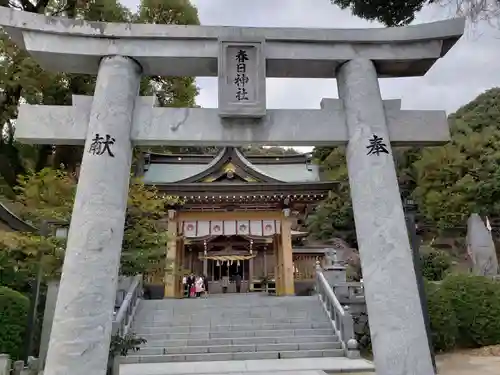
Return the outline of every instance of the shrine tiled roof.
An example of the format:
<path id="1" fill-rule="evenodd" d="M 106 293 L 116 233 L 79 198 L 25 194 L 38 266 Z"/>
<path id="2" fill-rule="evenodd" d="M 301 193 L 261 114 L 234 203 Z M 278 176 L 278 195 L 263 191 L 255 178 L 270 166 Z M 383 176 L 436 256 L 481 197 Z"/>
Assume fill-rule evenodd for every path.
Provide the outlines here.
<path id="1" fill-rule="evenodd" d="M 146 183 L 158 185 L 173 183 L 200 183 L 204 182 L 233 183 L 283 183 L 320 182 L 318 165 L 312 164 L 308 154 L 274 156 L 245 156 L 241 151 L 234 147 L 226 147 L 217 155 L 169 155 L 151 154 L 147 156 L 143 178 Z"/>

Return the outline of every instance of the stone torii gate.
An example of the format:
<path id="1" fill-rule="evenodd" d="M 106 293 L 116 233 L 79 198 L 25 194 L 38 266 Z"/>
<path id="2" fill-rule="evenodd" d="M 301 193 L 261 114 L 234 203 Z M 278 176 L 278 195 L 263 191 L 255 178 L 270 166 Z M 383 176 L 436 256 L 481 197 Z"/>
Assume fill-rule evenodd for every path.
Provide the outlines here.
<path id="1" fill-rule="evenodd" d="M 421 76 L 456 43 L 464 31 L 464 20 L 460 19 L 392 29 L 295 29 L 146 25 L 86 22 L 50 17 L 0 8 L 0 23 L 18 46 L 27 50 L 43 68 L 54 71 L 97 74 L 97 82 L 93 98 L 74 96 L 72 107 L 21 105 L 16 127 L 18 141 L 44 144 L 80 144 L 85 146 L 45 371 L 45 375 L 104 375 L 108 356 L 115 288 L 119 266 L 133 145 L 241 145 L 245 144 L 308 145 L 346 145 L 350 186 L 377 372 L 384 375 L 432 375 L 433 370 L 393 159 L 391 145 L 438 145 L 450 140 L 445 113 L 440 111 L 401 111 L 399 101 L 382 101 L 377 77 L 398 77 Z M 155 107 L 154 99 L 137 97 L 141 75 L 186 76 L 219 76 L 219 109 L 176 109 Z M 265 77 L 337 78 L 340 100 L 324 99 L 320 110 L 267 110 L 265 106 Z M 283 264 L 287 270 L 293 265 Z"/>

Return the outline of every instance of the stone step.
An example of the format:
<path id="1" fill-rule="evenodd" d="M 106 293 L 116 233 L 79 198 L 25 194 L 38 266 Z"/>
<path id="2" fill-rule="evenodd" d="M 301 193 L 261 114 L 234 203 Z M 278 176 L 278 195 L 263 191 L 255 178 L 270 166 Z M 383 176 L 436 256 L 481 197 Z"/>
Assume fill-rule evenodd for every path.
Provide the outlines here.
<path id="1" fill-rule="evenodd" d="M 271 306 L 294 305 L 294 304 L 303 305 L 309 301 L 318 301 L 318 296 L 294 296 L 282 297 L 270 296 L 263 294 L 243 293 L 241 294 L 229 294 L 223 295 L 217 294 L 211 295 L 207 298 L 166 299 L 158 300 L 145 300 L 146 304 L 151 306 L 160 307 L 186 306 L 194 304 L 201 304 L 207 306 L 220 306 L 222 305 L 234 307 L 239 307 L 244 306 L 245 303 L 251 306 Z"/>
<path id="2" fill-rule="evenodd" d="M 257 372 L 253 372 L 247 374 L 251 375 L 328 375 L 326 372 L 319 370 L 292 371 L 287 370 L 285 371 L 275 371 Z M 246 372 L 237 372 L 232 373 L 228 373 L 227 375 L 243 375 L 248 373 Z M 210 373 L 196 374 L 199 375 L 221 375 L 217 372 L 215 373 Z M 348 375 L 364 375 L 366 374 L 355 373 L 354 373 Z M 175 374 L 178 375 L 186 375 L 184 374 Z"/>
<path id="3" fill-rule="evenodd" d="M 219 306 L 211 308 L 208 308 L 204 306 L 190 306 L 181 308 L 177 307 L 173 309 L 169 308 L 167 309 L 157 308 L 141 305 L 140 312 L 159 312 L 163 314 L 167 314 L 172 315 L 188 313 L 189 314 L 201 314 L 223 312 L 231 312 L 237 314 L 241 314 L 250 312 L 254 313 L 263 312 L 278 312 L 289 313 L 293 312 L 302 313 L 313 313 L 321 311 L 319 301 L 310 302 L 311 305 L 307 307 L 293 306 L 271 307 L 258 307 L 247 305 L 248 308 L 233 308 L 229 306 Z"/>
<path id="4" fill-rule="evenodd" d="M 264 317 L 258 318 L 221 318 L 216 316 L 191 319 L 189 316 L 182 319 L 169 320 L 164 317 L 158 317 L 155 319 L 150 319 L 140 315 L 136 316 L 134 320 L 134 326 L 187 326 L 193 325 L 197 326 L 208 325 L 233 325 L 245 323 L 250 325 L 257 324 L 268 324 L 291 323 L 300 323 L 314 321 L 318 321 L 322 322 L 329 321 L 325 313 L 323 316 L 315 318 L 306 317 L 294 318 L 269 317 L 265 318 Z"/>
<path id="5" fill-rule="evenodd" d="M 344 356 L 344 351 L 339 349 L 329 349 L 325 350 L 311 350 L 289 351 L 271 351 L 249 352 L 219 353 L 186 354 L 156 355 L 139 355 L 132 355 L 122 358 L 122 363 L 150 363 L 173 362 L 186 362 L 209 361 L 251 360 L 274 359 L 300 358 L 323 357 L 340 357 Z"/>
<path id="6" fill-rule="evenodd" d="M 235 345 L 247 345 L 264 344 L 299 343 L 319 342 L 336 343 L 340 341 L 336 335 L 317 335 L 315 336 L 291 336 L 255 337 L 228 338 L 210 339 L 201 339 L 179 340 L 149 340 L 143 347 L 175 347 L 186 346 Z"/>
<path id="7" fill-rule="evenodd" d="M 277 300 L 277 302 L 271 303 L 261 303 L 257 300 L 249 298 L 244 298 L 239 300 L 231 299 L 225 301 L 221 299 L 199 299 L 165 300 L 161 300 L 160 303 L 155 303 L 151 300 L 145 300 L 143 305 L 157 309 L 171 309 L 171 310 L 196 307 L 202 306 L 207 309 L 225 307 L 243 310 L 245 306 L 252 308 L 273 308 L 294 307 L 306 309 L 311 307 L 310 303 L 319 300 L 316 296 L 309 299 L 296 298 L 287 300 Z"/>
<path id="8" fill-rule="evenodd" d="M 326 329 L 331 328 L 331 324 L 327 322 L 316 322 L 305 321 L 300 323 L 295 323 L 259 324 L 245 324 L 223 325 L 188 325 L 168 326 L 156 325 L 150 326 L 144 323 L 137 327 L 135 333 L 139 335 L 144 334 L 149 334 L 161 332 L 164 333 L 179 333 L 202 332 L 219 332 L 230 331 L 273 330 L 296 329 L 317 329 L 322 328 Z"/>
<path id="9" fill-rule="evenodd" d="M 286 316 L 293 317 L 314 316 L 323 314 L 323 310 L 318 309 L 306 311 L 302 310 L 297 310 L 291 311 L 287 309 L 279 310 L 261 310 L 261 309 L 253 311 L 248 310 L 234 311 L 227 308 L 225 309 L 220 309 L 212 311 L 203 310 L 194 312 L 192 311 L 179 311 L 174 313 L 160 310 L 142 311 L 139 313 L 142 315 L 153 318 L 159 316 L 163 316 L 168 318 L 172 318 L 188 316 L 193 317 L 204 317 L 217 315 L 228 316 L 243 316 L 259 318 L 261 317 L 276 316 Z"/>
<path id="10" fill-rule="evenodd" d="M 234 345 L 220 345 L 198 346 L 164 347 L 155 347 L 147 346 L 140 349 L 138 355 L 143 356 L 152 355 L 189 354 L 212 353 L 223 353 L 246 352 L 270 352 L 287 351 L 310 350 L 322 350 L 341 349 L 341 342 L 308 342 L 306 343 L 294 343 L 264 344 Z"/>
<path id="11" fill-rule="evenodd" d="M 253 311 L 260 310 L 282 310 L 291 309 L 299 311 L 312 311 L 316 310 L 319 304 L 319 300 L 307 301 L 305 303 L 293 304 L 286 304 L 270 306 L 254 305 L 246 303 L 241 306 L 230 306 L 218 304 L 211 306 L 208 305 L 191 303 L 186 305 L 158 306 L 148 305 L 146 300 L 141 305 L 143 309 L 148 309 L 167 312 L 192 311 L 196 308 L 206 311 L 215 311 L 229 308 L 235 311 L 244 311 L 248 309 Z"/>
<path id="12" fill-rule="evenodd" d="M 210 332 L 200 332 L 178 333 L 160 333 L 162 332 L 146 334 L 139 335 L 147 340 L 179 340 L 202 339 L 234 338 L 249 337 L 295 336 L 314 336 L 335 335 L 332 328 L 325 329 L 324 327 L 319 329 L 296 329 L 274 330 L 264 330 L 234 331 Z"/>

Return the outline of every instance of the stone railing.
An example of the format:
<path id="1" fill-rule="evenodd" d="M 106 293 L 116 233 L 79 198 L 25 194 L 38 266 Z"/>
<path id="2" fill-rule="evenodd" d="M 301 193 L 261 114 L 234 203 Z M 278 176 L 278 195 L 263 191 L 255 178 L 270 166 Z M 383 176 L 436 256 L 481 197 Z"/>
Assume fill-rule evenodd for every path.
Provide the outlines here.
<path id="1" fill-rule="evenodd" d="M 128 332 L 133 320 L 136 311 L 139 304 L 140 297 L 142 297 L 143 289 L 142 281 L 143 279 L 142 275 L 136 275 L 133 280 L 127 292 L 127 293 L 115 315 L 113 320 L 112 331 L 112 335 L 125 336 Z"/>
<path id="2" fill-rule="evenodd" d="M 331 321 L 332 325 L 342 344 L 342 346 L 348 358 L 359 358 L 360 356 L 358 345 L 355 335 L 353 318 L 348 308 L 342 306 L 329 283 L 323 274 L 322 268 L 318 265 L 316 268 L 316 289 L 322 302 L 323 306 Z"/>
<path id="3" fill-rule="evenodd" d="M 38 359 L 29 356 L 27 365 L 25 365 L 24 361 L 18 361 L 12 362 L 8 354 L 0 354 L 0 375 L 38 375 L 39 362 Z"/>
<path id="4" fill-rule="evenodd" d="M 333 285 L 333 290 L 335 294 L 341 303 L 345 301 L 349 303 L 354 303 L 357 301 L 362 301 L 364 304 L 364 290 L 363 283 L 359 282 L 341 282 Z"/>

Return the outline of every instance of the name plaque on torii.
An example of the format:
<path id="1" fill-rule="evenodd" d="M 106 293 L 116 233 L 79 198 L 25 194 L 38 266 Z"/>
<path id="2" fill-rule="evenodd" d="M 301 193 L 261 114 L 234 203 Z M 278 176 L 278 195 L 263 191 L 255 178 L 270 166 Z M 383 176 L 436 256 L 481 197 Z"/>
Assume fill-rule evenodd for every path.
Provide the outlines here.
<path id="1" fill-rule="evenodd" d="M 258 41 L 250 40 L 245 42 L 243 38 L 239 38 L 234 41 L 222 39 L 219 40 L 220 46 L 218 61 L 218 104 L 219 116 L 223 118 L 261 118 L 265 116 L 266 112 L 266 63 L 264 47 L 264 41 Z"/>
<path id="2" fill-rule="evenodd" d="M 21 105 L 16 126 L 16 137 L 19 142 L 85 145 L 44 375 L 105 375 L 129 186 L 133 145 L 235 145 L 256 144 L 302 146 L 345 145 L 352 202 L 377 372 L 385 375 L 434 374 L 392 153 L 392 145 L 433 145 L 446 143 L 450 136 L 444 111 L 402 110 L 399 100 L 381 100 L 378 78 L 423 76 L 463 35 L 465 20 L 457 19 L 397 28 L 343 29 L 262 28 L 103 23 L 44 16 L 0 7 L 0 24 L 18 46 L 26 50 L 45 69 L 58 72 L 98 74 L 93 97 L 73 96 L 72 106 Z M 208 77 L 219 77 L 219 108 L 159 108 L 152 97 L 137 97 L 142 75 Z M 336 78 L 340 99 L 324 99 L 317 110 L 274 110 L 265 108 L 265 77 L 290 78 Z M 281 264 L 284 294 L 293 294 L 293 263 L 290 255 Z M 357 350 L 356 339 L 343 337 L 340 329 L 339 336 L 347 357 Z"/>

